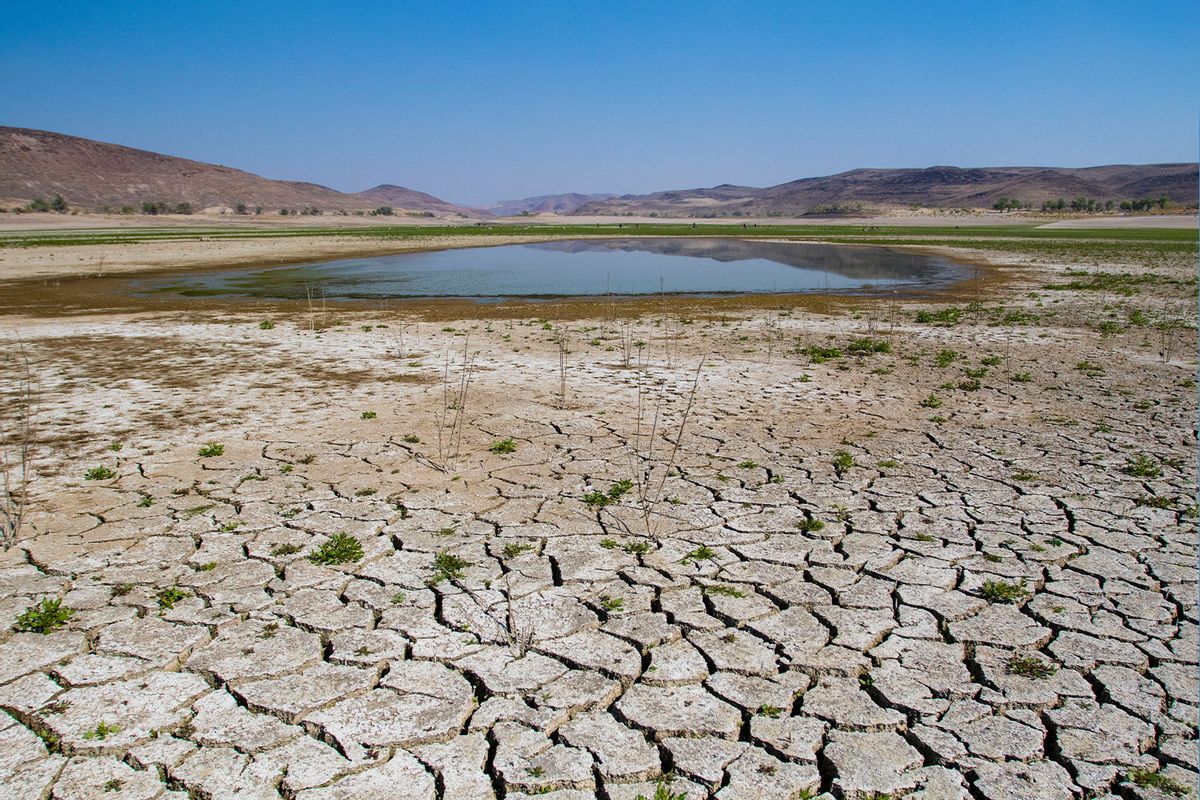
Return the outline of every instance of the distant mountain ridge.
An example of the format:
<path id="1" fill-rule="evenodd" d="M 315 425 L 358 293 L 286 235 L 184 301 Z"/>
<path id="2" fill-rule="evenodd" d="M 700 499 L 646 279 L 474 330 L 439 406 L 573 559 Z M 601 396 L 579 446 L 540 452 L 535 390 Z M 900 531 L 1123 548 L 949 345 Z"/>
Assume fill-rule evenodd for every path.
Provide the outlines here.
<path id="1" fill-rule="evenodd" d="M 456 205 L 426 193 L 387 183 L 357 193 L 345 193 L 311 182 L 274 180 L 241 170 L 53 132 L 0 126 L 0 204 L 12 205 L 61 195 L 70 206 L 88 209 L 141 208 L 143 203 L 190 206 L 192 210 L 245 207 L 267 211 L 318 209 L 327 212 L 365 212 L 388 206 L 397 214 L 412 213 L 454 219 L 477 219 L 547 213 L 570 215 L 648 215 L 672 217 L 799 216 L 809 214 L 855 214 L 908 206 L 939 208 L 988 208 L 1004 197 L 1037 207 L 1044 201 L 1082 197 L 1103 202 L 1163 197 L 1188 208 L 1197 204 L 1197 163 L 1098 166 L 1082 168 L 1026 167 L 963 168 L 943 165 L 919 169 L 857 169 L 829 176 L 806 178 L 763 188 L 726 184 L 710 187 L 625 195 L 562 193 L 499 202 L 483 208 Z"/>
<path id="2" fill-rule="evenodd" d="M 499 216 L 517 216 L 523 214 L 551 213 L 568 214 L 587 203 L 607 200 L 617 196 L 611 193 L 586 194 L 574 193 L 562 193 L 537 196 L 515 200 L 502 201 L 484 206 L 483 208 Z"/>
<path id="3" fill-rule="evenodd" d="M 358 193 L 345 193 L 310 182 L 273 180 L 241 170 L 53 132 L 0 126 L 0 198 L 7 202 L 62 196 L 69 205 L 93 209 L 132 207 L 138 210 L 143 202 L 164 203 L 172 207 L 185 202 L 197 211 L 209 207 L 261 207 L 270 212 L 316 208 L 325 211 L 368 211 L 384 205 L 393 207 L 397 213 L 411 212 L 453 217 L 487 217 L 491 214 L 449 203 L 422 192 L 386 184 Z"/>
<path id="4" fill-rule="evenodd" d="M 1025 167 L 969 168 L 938 166 L 921 169 L 858 169 L 829 176 L 807 178 L 762 188 L 726 184 L 709 188 L 665 191 L 642 195 L 628 195 L 584 204 L 571 213 L 582 215 L 739 216 L 778 215 L 791 216 L 823 211 L 844 211 L 856 204 L 887 207 L 916 205 L 937 208 L 988 208 L 1004 196 L 1038 206 L 1044 201 L 1085 197 L 1100 201 L 1166 197 L 1175 203 L 1191 206 L 1197 202 L 1197 163 L 1117 165 L 1081 168 Z"/>

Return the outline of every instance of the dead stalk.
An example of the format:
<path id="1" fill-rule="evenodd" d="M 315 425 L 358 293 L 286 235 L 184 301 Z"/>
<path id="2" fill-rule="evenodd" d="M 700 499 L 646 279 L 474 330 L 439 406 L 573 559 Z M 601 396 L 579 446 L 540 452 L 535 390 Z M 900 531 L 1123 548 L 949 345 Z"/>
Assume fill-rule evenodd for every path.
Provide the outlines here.
<path id="1" fill-rule="evenodd" d="M 27 350 L 23 341 L 18 337 L 16 350 L 10 350 L 9 355 L 16 363 L 15 376 L 16 391 L 11 406 L 11 414 L 8 409 L 0 420 L 0 513 L 0 545 L 7 549 L 19 540 L 28 507 L 28 492 L 31 474 L 31 464 L 34 433 L 34 394 L 32 370 Z"/>
<path id="2" fill-rule="evenodd" d="M 461 448 L 461 441 L 466 422 L 468 390 L 473 373 L 475 355 L 469 352 L 469 336 L 464 342 L 460 372 L 457 379 L 457 386 L 452 390 L 449 351 L 445 356 L 442 387 L 442 399 L 437 428 L 437 438 L 438 460 L 432 464 L 442 472 L 450 472 L 456 467 Z"/>

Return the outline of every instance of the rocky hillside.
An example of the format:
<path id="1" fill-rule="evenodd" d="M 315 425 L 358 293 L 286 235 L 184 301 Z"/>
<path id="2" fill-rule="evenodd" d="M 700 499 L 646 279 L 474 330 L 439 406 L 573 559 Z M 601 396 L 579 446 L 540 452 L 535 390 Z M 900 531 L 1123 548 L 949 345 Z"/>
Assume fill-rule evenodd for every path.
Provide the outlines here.
<path id="1" fill-rule="evenodd" d="M 370 210 L 387 204 L 398 212 L 432 213 L 436 216 L 481 216 L 478 212 L 450 204 L 433 196 L 389 184 L 353 195 L 312 183 L 273 180 L 237 169 L 51 132 L 0 126 L 0 200 L 10 205 L 61 195 L 70 206 L 92 209 L 132 207 L 139 210 L 143 203 L 161 203 L 172 209 L 186 203 L 194 211 L 210 207 L 260 207 L 269 212 L 318 208 L 324 211 Z"/>
<path id="2" fill-rule="evenodd" d="M 938 208 L 990 208 L 1003 196 L 1038 208 L 1044 201 L 1082 197 L 1103 202 L 1165 197 L 1176 204 L 1194 206 L 1197 198 L 1197 164 L 1116 165 L 1084 168 L 1023 167 L 965 168 L 942 166 L 920 169 L 859 169 L 830 176 L 802 179 L 765 188 L 725 185 L 710 188 L 667 191 L 643 195 L 628 195 L 582 205 L 574 214 L 651 214 L 677 216 L 797 215 L 808 213 L 845 213 L 859 206 L 877 208 L 915 205 Z"/>

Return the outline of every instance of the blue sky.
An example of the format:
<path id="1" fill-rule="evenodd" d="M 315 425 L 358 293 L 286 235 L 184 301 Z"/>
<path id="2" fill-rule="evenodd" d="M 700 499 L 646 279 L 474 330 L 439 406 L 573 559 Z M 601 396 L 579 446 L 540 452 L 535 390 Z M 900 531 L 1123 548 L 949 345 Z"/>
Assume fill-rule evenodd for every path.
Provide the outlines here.
<path id="1" fill-rule="evenodd" d="M 390 181 L 468 204 L 561 191 L 641 192 L 729 183 L 765 185 L 864 166 L 1083 165 L 1196 160 L 1200 103 L 1200 2 L 1066 2 L 478 2 L 75 2 L 0 4 L 0 124 L 47 129 L 233 166 L 276 178 L 308 180 L 351 191 Z"/>

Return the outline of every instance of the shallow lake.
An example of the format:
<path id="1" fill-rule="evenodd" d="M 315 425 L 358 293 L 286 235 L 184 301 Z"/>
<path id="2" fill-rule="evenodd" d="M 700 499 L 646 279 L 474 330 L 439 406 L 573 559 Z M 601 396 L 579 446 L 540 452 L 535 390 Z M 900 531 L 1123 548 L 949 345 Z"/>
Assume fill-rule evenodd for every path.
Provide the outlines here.
<path id="1" fill-rule="evenodd" d="M 934 289 L 968 276 L 968 268 L 946 258 L 876 247 L 712 238 L 641 238 L 578 240 L 407 253 L 288 266 L 193 272 L 134 281 L 134 291 L 141 294 L 174 294 L 188 296 L 304 299 L 310 291 L 330 299 L 421 298 L 449 297 L 493 299 L 607 295 L 788 293 L 815 292 L 851 293 L 885 289 L 905 292 Z"/>

